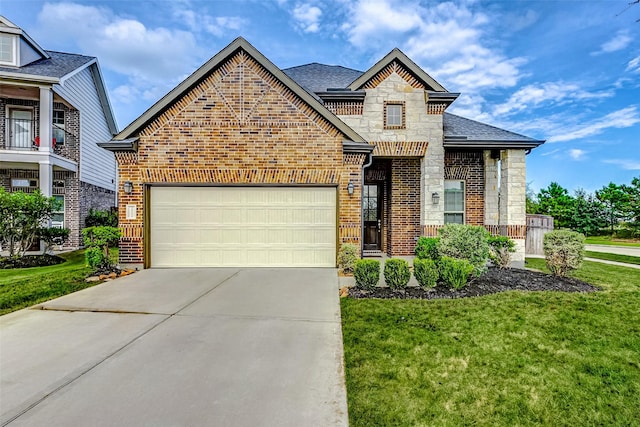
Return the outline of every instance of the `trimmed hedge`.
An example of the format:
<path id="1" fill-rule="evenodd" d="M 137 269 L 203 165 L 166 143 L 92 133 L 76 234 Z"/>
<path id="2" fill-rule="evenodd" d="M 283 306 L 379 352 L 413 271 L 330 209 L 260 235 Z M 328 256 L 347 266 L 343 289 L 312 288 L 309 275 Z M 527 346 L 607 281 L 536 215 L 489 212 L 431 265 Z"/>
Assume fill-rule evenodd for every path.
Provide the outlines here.
<path id="1" fill-rule="evenodd" d="M 439 271 L 437 263 L 431 259 L 423 259 L 415 258 L 413 262 L 414 271 L 414 275 L 420 286 L 425 289 L 429 289 L 435 287 L 437 283 L 439 276 Z"/>
<path id="2" fill-rule="evenodd" d="M 547 266 L 553 275 L 560 276 L 566 276 L 569 271 L 579 268 L 581 266 L 584 255 L 585 236 L 577 232 L 565 230 L 550 231 L 544 235 L 543 246 L 544 253 Z"/>
<path id="3" fill-rule="evenodd" d="M 436 261 L 439 259 L 438 247 L 439 243 L 439 238 L 435 237 L 425 237 L 423 236 L 418 239 L 415 250 L 415 256 L 420 259 L 430 259 Z"/>
<path id="4" fill-rule="evenodd" d="M 408 262 L 402 259 L 394 258 L 386 259 L 384 270 L 385 282 L 392 290 L 405 289 L 410 279 L 411 275 Z"/>
<path id="5" fill-rule="evenodd" d="M 354 275 L 356 286 L 366 290 L 370 290 L 374 288 L 378 285 L 380 273 L 380 263 L 378 260 L 368 259 L 360 259 L 355 262 L 354 267 Z"/>
<path id="6" fill-rule="evenodd" d="M 439 263 L 441 277 L 445 285 L 457 290 L 463 288 L 467 283 L 470 276 L 474 270 L 474 266 L 469 261 L 462 259 L 457 259 L 449 257 L 442 257 Z"/>

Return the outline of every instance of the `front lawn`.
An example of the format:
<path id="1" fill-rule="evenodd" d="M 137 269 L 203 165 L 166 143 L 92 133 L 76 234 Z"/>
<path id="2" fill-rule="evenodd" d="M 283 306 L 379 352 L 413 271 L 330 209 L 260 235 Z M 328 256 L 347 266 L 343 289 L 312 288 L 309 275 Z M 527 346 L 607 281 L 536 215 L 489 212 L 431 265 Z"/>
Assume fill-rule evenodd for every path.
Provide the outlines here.
<path id="1" fill-rule="evenodd" d="M 640 247 L 640 241 L 632 239 L 625 239 L 613 238 L 609 236 L 592 236 L 586 237 L 585 244 L 603 245 L 624 246 Z"/>
<path id="2" fill-rule="evenodd" d="M 637 270 L 586 261 L 575 277 L 602 287 L 604 291 L 585 294 L 553 292 L 508 292 L 481 297 L 452 300 L 405 300 L 341 299 L 350 424 L 353 426 L 429 425 L 446 426 L 477 425 L 631 425 L 636 422 L 640 398 L 640 278 Z M 527 260 L 529 266 L 544 270 L 544 259 Z"/>
<path id="3" fill-rule="evenodd" d="M 629 255 L 613 254 L 601 252 L 585 251 L 585 257 L 592 258 L 600 259 L 619 262 L 631 264 L 636 264 L 640 265 L 640 257 L 632 256 Z"/>
<path id="4" fill-rule="evenodd" d="M 95 285 L 97 282 L 88 283 L 84 280 L 90 272 L 89 268 L 85 266 L 84 249 L 60 255 L 67 261 L 60 264 L 44 267 L 5 269 L 0 269 L 0 315 L 4 314 L 61 296 Z"/>

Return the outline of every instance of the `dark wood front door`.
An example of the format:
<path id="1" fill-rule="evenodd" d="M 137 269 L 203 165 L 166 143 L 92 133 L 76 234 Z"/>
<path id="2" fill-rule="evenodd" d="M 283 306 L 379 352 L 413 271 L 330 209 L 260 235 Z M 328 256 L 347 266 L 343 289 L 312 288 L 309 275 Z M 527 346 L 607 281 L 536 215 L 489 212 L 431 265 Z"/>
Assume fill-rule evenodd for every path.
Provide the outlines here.
<path id="1" fill-rule="evenodd" d="M 363 207 L 364 229 L 364 250 L 381 250 L 381 206 L 382 186 L 377 184 L 365 184 L 363 191 Z"/>

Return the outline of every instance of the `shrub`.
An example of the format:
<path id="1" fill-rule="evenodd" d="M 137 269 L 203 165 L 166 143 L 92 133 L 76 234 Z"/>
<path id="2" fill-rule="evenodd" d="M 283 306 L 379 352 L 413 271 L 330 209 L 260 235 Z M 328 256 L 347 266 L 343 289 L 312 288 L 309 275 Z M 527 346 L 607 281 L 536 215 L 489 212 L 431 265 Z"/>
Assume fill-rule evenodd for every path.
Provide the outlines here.
<path id="1" fill-rule="evenodd" d="M 118 221 L 117 212 L 114 210 L 95 210 L 91 208 L 85 220 L 85 226 L 88 227 L 102 226 L 117 227 L 118 225 Z"/>
<path id="2" fill-rule="evenodd" d="M 415 250 L 415 254 L 417 258 L 422 259 L 430 259 L 436 261 L 439 259 L 438 249 L 439 239 L 436 237 L 420 237 L 417 242 Z"/>
<path id="3" fill-rule="evenodd" d="M 384 270 L 384 274 L 385 282 L 389 288 L 396 290 L 397 289 L 404 289 L 407 285 L 410 279 L 411 275 L 408 262 L 402 259 L 394 258 L 386 259 Z"/>
<path id="4" fill-rule="evenodd" d="M 440 272 L 440 276 L 445 284 L 451 288 L 456 289 L 461 289 L 467 284 L 469 277 L 473 272 L 475 267 L 468 261 L 463 259 L 459 259 L 443 256 L 439 262 Z"/>
<path id="5" fill-rule="evenodd" d="M 48 253 L 54 245 L 61 245 L 65 243 L 69 238 L 70 230 L 66 228 L 60 228 L 52 227 L 50 228 L 40 228 L 39 233 L 39 238 L 44 241 L 45 246 L 44 253 Z"/>
<path id="6" fill-rule="evenodd" d="M 8 251 L 10 257 L 19 256 L 24 256 L 25 252 L 32 246 L 37 237 L 42 224 L 50 219 L 53 213 L 61 208 L 60 202 L 53 197 L 49 198 L 42 195 L 39 190 L 32 193 L 17 192 L 11 193 L 0 187 L 0 242 L 4 250 Z"/>
<path id="7" fill-rule="evenodd" d="M 86 247 L 85 256 L 87 263 L 92 269 L 97 270 L 101 268 L 108 268 L 112 266 L 109 256 L 109 247 L 116 245 L 121 234 L 119 229 L 114 227 L 100 226 L 89 227 L 82 230 L 83 240 Z"/>
<path id="8" fill-rule="evenodd" d="M 489 258 L 489 249 L 488 238 L 490 234 L 484 227 L 456 224 L 448 224 L 439 230 L 440 237 L 438 247 L 438 252 L 441 256 L 446 256 L 459 259 L 466 260 L 473 265 L 475 275 L 478 276 L 486 270 L 486 264 Z"/>
<path id="9" fill-rule="evenodd" d="M 368 259 L 360 259 L 355 262 L 354 267 L 354 275 L 357 286 L 366 290 L 370 290 L 376 287 L 379 281 L 380 269 L 380 263 L 378 260 Z"/>
<path id="10" fill-rule="evenodd" d="M 414 271 L 414 275 L 419 284 L 423 288 L 432 288 L 436 286 L 439 277 L 438 268 L 436 262 L 431 259 L 425 259 L 415 258 L 413 262 Z"/>
<path id="11" fill-rule="evenodd" d="M 356 245 L 348 243 L 344 243 L 346 244 L 342 244 L 339 250 L 337 260 L 338 267 L 345 273 L 353 272 L 355 263 L 358 259 L 358 249 Z"/>
<path id="12" fill-rule="evenodd" d="M 511 253 L 515 252 L 515 244 L 513 240 L 506 236 L 490 236 L 488 239 L 490 250 L 489 256 L 492 262 L 499 268 L 506 268 L 510 267 L 511 259 Z"/>
<path id="13" fill-rule="evenodd" d="M 584 254 L 584 245 L 585 239 L 584 235 L 573 231 L 563 230 L 558 230 L 544 234 L 543 248 L 547 266 L 552 273 L 557 276 L 564 276 L 570 271 L 580 267 Z"/>

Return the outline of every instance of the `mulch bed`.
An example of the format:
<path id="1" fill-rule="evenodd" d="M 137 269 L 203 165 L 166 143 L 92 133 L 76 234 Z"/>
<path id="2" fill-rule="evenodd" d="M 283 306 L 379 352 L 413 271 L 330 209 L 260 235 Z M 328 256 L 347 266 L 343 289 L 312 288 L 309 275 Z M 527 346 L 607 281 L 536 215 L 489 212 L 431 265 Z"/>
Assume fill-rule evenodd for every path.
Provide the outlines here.
<path id="1" fill-rule="evenodd" d="M 536 271 L 517 269 L 503 269 L 491 268 L 478 278 L 474 279 L 463 288 L 459 290 L 450 289 L 440 284 L 429 290 L 424 290 L 419 287 L 408 287 L 404 290 L 395 291 L 385 287 L 378 287 L 371 291 L 362 290 L 356 287 L 348 289 L 348 296 L 352 298 L 409 299 L 449 299 L 482 296 L 507 291 L 549 291 L 572 292 L 592 292 L 600 290 L 599 288 L 574 278 L 566 277 L 557 277 Z"/>
<path id="2" fill-rule="evenodd" d="M 42 255 L 26 255 L 21 257 L 15 258 L 4 257 L 0 258 L 0 269 L 28 268 L 33 267 L 42 267 L 56 265 L 65 262 L 65 259 L 53 255 L 46 254 Z"/>

